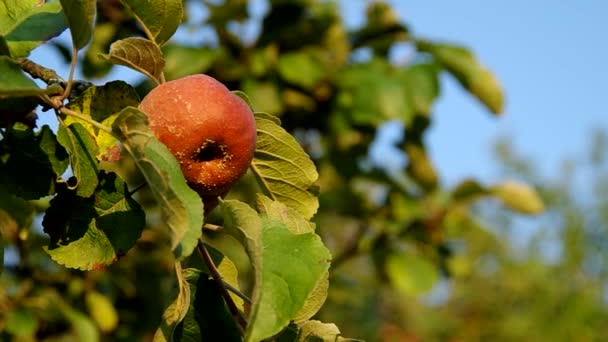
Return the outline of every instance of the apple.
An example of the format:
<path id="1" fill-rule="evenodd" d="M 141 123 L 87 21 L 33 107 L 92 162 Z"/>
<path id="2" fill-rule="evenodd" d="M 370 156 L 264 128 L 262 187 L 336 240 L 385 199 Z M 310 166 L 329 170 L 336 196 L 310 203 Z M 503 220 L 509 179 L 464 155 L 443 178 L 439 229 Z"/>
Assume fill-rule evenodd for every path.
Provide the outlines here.
<path id="1" fill-rule="evenodd" d="M 216 205 L 218 196 L 224 196 L 235 182 L 245 174 L 252 160 L 256 142 L 256 127 L 252 111 L 246 102 L 217 80 L 207 75 L 198 74 L 188 76 L 161 84 L 149 92 L 139 105 L 139 109 L 148 115 L 149 126 L 157 138 L 168 147 L 179 163 L 189 186 L 202 196 L 207 209 Z"/>

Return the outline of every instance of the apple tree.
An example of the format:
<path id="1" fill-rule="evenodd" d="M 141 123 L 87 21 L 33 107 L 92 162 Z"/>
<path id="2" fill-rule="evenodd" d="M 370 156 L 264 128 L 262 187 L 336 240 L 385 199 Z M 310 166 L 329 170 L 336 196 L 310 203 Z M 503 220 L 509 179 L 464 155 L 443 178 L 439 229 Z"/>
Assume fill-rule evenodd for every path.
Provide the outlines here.
<path id="1" fill-rule="evenodd" d="M 3 338 L 99 340 L 277 340 L 281 341 L 348 340 L 322 309 L 325 304 L 339 303 L 331 292 L 355 270 L 372 276 L 401 295 L 415 295 L 430 289 L 441 277 L 448 276 L 459 255 L 449 242 L 466 237 L 463 232 L 476 224 L 469 205 L 480 198 L 495 197 L 514 211 L 531 214 L 542 211 L 543 204 L 531 188 L 513 181 L 490 185 L 467 179 L 454 188 L 445 188 L 426 151 L 424 137 L 432 121 L 433 104 L 441 93 L 440 75 L 449 74 L 493 115 L 503 110 L 503 93 L 493 74 L 464 46 L 422 39 L 401 22 L 392 8 L 383 2 L 370 2 L 363 27 L 347 29 L 334 2 L 306 0 L 267 1 L 262 14 L 247 1 L 115 0 L 6 0 L 0 4 L 0 240 L 9 257 L 3 264 L 0 292 L 0 328 Z M 204 199 L 192 188 L 179 155 L 161 141 L 140 101 L 153 89 L 194 74 L 206 74 L 221 82 L 254 113 L 256 142 L 247 173 L 226 192 Z M 408 165 L 397 171 L 364 163 L 378 127 L 389 121 L 401 122 L 405 136 L 398 146 Z M 42 44 L 61 53 L 69 67 L 65 73 L 48 67 L 48 59 L 31 60 L 30 53 Z M 220 108 L 232 102 L 201 92 L 199 96 L 180 98 L 182 105 Z M 408 63 L 391 62 L 389 55 L 396 44 L 407 44 L 414 51 Z M 126 67 L 143 75 L 135 81 L 102 79 L 113 70 Z M 209 41 L 177 39 L 176 32 L 186 35 L 190 32 L 209 32 Z M 257 25 L 259 33 L 251 38 L 247 25 Z M 182 131 L 192 128 L 190 120 L 182 120 Z M 56 39 L 66 30 L 70 40 Z M 77 69 L 86 79 L 74 78 Z"/>

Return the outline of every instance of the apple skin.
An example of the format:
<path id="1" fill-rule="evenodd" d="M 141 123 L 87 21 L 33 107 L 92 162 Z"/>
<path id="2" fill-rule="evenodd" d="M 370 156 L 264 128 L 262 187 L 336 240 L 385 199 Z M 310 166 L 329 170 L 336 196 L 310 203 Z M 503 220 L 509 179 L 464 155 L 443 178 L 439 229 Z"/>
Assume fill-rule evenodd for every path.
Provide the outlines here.
<path id="1" fill-rule="evenodd" d="M 256 143 L 256 128 L 253 113 L 245 101 L 233 93 L 217 80 L 207 75 L 198 74 L 188 76 L 161 84 L 149 92 L 139 105 L 139 109 L 147 114 L 150 128 L 158 139 L 166 145 L 176 158 L 190 187 L 202 196 L 207 208 L 216 205 L 218 196 L 224 196 L 233 184 L 245 174 L 252 161 Z"/>

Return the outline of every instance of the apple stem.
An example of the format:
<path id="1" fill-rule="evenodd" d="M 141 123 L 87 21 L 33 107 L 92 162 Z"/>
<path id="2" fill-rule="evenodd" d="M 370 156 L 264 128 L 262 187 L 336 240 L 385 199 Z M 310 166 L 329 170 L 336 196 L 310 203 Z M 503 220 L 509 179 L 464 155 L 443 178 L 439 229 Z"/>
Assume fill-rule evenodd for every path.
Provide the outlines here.
<path id="1" fill-rule="evenodd" d="M 211 274 L 212 277 L 216 283 L 219 287 L 223 298 L 232 316 L 240 330 L 242 335 L 246 329 L 247 323 L 245 318 L 236 305 L 234 301 L 228 292 L 227 288 L 220 274 L 204 244 L 200 239 L 198 242 L 197 249 L 202 258 Z"/>

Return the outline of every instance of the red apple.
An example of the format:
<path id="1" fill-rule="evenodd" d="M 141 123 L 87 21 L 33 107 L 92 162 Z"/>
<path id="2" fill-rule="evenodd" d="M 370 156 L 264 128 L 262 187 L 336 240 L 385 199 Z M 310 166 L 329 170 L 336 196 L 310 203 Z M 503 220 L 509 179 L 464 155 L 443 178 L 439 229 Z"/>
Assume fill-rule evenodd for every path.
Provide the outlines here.
<path id="1" fill-rule="evenodd" d="M 253 113 L 245 101 L 233 93 L 217 80 L 209 76 L 198 74 L 167 82 L 156 87 L 144 98 L 139 107 L 148 117 L 150 127 L 158 139 L 166 145 L 176 158 L 189 185 L 205 199 L 212 201 L 225 194 L 238 179 L 245 174 L 252 160 L 256 141 L 256 129 Z"/>

